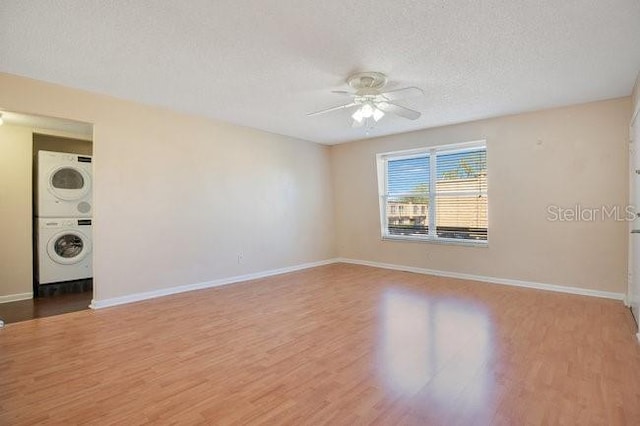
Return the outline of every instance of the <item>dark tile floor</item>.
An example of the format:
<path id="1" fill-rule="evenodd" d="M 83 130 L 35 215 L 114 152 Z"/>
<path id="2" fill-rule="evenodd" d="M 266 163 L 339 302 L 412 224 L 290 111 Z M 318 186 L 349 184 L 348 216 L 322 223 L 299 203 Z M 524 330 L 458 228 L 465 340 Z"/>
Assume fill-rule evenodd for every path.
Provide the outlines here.
<path id="1" fill-rule="evenodd" d="M 46 284 L 37 286 L 37 297 L 49 297 L 63 295 L 73 293 L 93 292 L 93 278 L 77 280 Z"/>
<path id="2" fill-rule="evenodd" d="M 93 296 L 92 286 L 82 285 L 75 284 L 69 287 L 64 287 L 59 285 L 55 287 L 43 287 L 39 292 L 42 296 L 33 299 L 4 303 L 0 303 L 0 317 L 6 324 L 68 313 L 88 309 Z"/>

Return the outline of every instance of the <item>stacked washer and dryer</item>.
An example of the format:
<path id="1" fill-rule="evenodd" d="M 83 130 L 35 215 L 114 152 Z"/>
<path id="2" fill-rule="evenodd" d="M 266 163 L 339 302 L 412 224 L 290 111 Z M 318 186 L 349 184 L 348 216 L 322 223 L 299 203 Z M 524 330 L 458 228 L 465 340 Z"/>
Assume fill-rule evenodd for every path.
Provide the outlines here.
<path id="1" fill-rule="evenodd" d="M 46 151 L 39 151 L 37 157 L 37 181 L 35 199 L 37 259 L 36 280 L 39 285 L 92 278 L 92 156 Z"/>

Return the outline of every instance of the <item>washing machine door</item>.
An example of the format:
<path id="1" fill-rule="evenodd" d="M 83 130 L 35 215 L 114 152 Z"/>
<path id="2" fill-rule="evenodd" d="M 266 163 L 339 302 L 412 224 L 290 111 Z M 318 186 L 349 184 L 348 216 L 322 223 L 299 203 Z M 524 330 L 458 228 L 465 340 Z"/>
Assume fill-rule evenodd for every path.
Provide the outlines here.
<path id="1" fill-rule="evenodd" d="M 53 169 L 49 176 L 49 189 L 52 194 L 61 200 L 70 201 L 79 200 L 88 194 L 91 188 L 91 177 L 84 169 L 70 165 L 65 165 Z"/>
<path id="2" fill-rule="evenodd" d="M 87 236 L 81 232 L 76 230 L 65 230 L 54 235 L 49 241 L 47 247 L 47 252 L 50 258 L 57 263 L 68 265 L 78 263 L 88 256 L 91 251 L 91 242 Z"/>

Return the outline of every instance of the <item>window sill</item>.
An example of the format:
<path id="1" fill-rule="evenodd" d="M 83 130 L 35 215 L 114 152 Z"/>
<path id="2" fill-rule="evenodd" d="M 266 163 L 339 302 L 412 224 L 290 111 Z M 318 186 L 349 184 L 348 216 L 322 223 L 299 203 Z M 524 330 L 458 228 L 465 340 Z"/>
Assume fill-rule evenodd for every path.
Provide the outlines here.
<path id="1" fill-rule="evenodd" d="M 445 238 L 422 237 L 391 235 L 385 235 L 381 237 L 383 241 L 400 241 L 435 244 L 452 245 L 473 247 L 488 248 L 488 240 L 468 240 Z"/>

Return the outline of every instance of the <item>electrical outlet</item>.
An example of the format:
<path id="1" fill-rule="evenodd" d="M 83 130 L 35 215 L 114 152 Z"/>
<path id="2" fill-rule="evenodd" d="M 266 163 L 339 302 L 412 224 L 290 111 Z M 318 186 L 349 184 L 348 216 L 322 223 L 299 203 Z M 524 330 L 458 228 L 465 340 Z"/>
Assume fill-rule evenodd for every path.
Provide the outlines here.
<path id="1" fill-rule="evenodd" d="M 240 264 L 243 262 L 243 254 L 244 253 L 240 252 L 237 257 L 237 261 L 239 265 Z"/>

